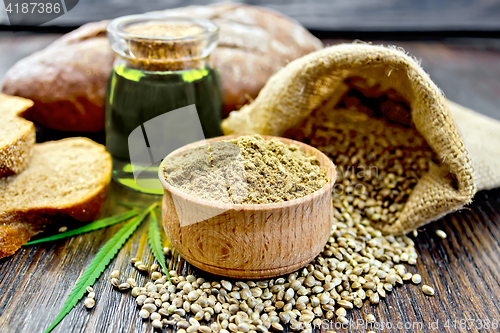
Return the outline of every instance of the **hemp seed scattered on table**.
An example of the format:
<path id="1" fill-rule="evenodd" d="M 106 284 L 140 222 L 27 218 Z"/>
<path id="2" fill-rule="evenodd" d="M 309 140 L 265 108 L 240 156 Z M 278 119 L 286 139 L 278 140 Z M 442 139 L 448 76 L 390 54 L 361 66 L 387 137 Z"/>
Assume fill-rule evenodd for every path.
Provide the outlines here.
<path id="1" fill-rule="evenodd" d="M 446 239 L 447 238 L 447 234 L 444 231 L 440 230 L 436 230 L 436 235 L 442 239 Z"/>
<path id="2" fill-rule="evenodd" d="M 370 302 L 376 304 L 397 286 L 406 282 L 421 283 L 420 275 L 408 272 L 408 265 L 415 265 L 418 257 L 413 240 L 406 236 L 385 235 L 380 226 L 395 223 L 419 178 L 427 171 L 435 157 L 423 138 L 415 129 L 391 123 L 384 119 L 369 117 L 355 109 L 349 110 L 317 110 L 292 137 L 319 148 L 333 160 L 337 167 L 338 179 L 333 198 L 334 218 L 331 235 L 322 253 L 306 267 L 286 276 L 260 281 L 210 281 L 190 275 L 184 276 L 173 270 L 169 272 L 172 282 L 172 286 L 163 274 L 154 276 L 153 282 L 149 282 L 143 287 L 135 287 L 132 293 L 141 309 L 140 316 L 156 311 L 163 317 L 162 325 L 168 326 L 177 325 L 180 333 L 198 332 L 200 327 L 206 323 L 213 332 L 226 333 L 238 331 L 242 329 L 262 333 L 280 329 L 279 325 L 289 325 L 293 331 L 310 331 L 318 318 L 331 320 L 335 316 L 340 323 L 348 324 L 347 312 Z M 434 295 L 434 290 L 425 284 L 421 290 L 427 295 Z M 368 315 L 367 320 L 375 320 L 373 315 Z M 185 319 L 188 315 L 192 316 L 189 321 Z"/>
<path id="3" fill-rule="evenodd" d="M 110 282 L 113 287 L 118 287 L 120 285 L 120 281 L 116 278 L 112 278 L 111 277 Z"/>
<path id="4" fill-rule="evenodd" d="M 421 275 L 419 274 L 414 274 L 411 279 L 414 284 L 419 284 L 421 281 Z"/>
<path id="5" fill-rule="evenodd" d="M 84 303 L 83 303 L 86 308 L 89 309 L 93 308 L 95 304 L 95 293 L 93 287 L 87 285 L 86 290 L 88 294 L 87 297 L 84 301 Z"/>
<path id="6" fill-rule="evenodd" d="M 431 296 L 435 295 L 433 294 L 435 293 L 433 288 L 427 285 L 423 285 L 422 288 L 422 292 L 423 290 L 424 294 Z"/>
<path id="7" fill-rule="evenodd" d="M 110 275 L 110 279 L 117 278 L 120 276 L 120 272 L 117 270 L 113 270 L 115 271 L 112 271 Z"/>
<path id="8" fill-rule="evenodd" d="M 88 309 L 89 309 L 93 308 L 95 304 L 95 300 L 92 298 L 86 298 L 84 301 L 84 306 Z"/>

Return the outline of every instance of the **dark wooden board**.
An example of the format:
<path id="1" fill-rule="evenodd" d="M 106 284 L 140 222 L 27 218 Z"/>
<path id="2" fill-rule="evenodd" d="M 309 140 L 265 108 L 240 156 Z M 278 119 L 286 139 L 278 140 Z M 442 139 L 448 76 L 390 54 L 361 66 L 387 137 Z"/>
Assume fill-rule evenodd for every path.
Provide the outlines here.
<path id="1" fill-rule="evenodd" d="M 426 31 L 438 30 L 442 31 L 459 30 L 500 31 L 500 2 L 485 0 L 467 0 L 463 1 L 449 0 L 421 0 L 417 1 L 397 0 L 376 1 L 330 0 L 273 0 L 269 1 L 259 0 L 243 0 L 238 2 L 265 7 L 279 11 L 293 18 L 310 29 L 333 31 Z M 209 0 L 165 0 L 145 1 L 123 0 L 118 1 L 104 0 L 79 0 L 78 4 L 70 11 L 62 16 L 45 24 L 51 26 L 78 26 L 88 22 L 114 18 L 120 16 L 192 5 L 204 5 L 221 1 Z M 4 10 L 0 14 L 0 25 L 10 25 Z"/>
<path id="2" fill-rule="evenodd" d="M 355 325 L 369 313 L 375 314 L 379 323 L 385 323 L 383 332 L 494 332 L 494 329 L 480 329 L 479 321 L 500 321 L 500 189 L 479 193 L 471 205 L 434 223 L 420 232 L 416 242 L 419 255 L 418 266 L 409 270 L 421 273 L 424 282 L 435 287 L 436 296 L 427 298 L 416 285 L 408 284 L 393 291 L 377 306 L 366 305 L 360 310 L 353 310 L 349 316 L 352 326 L 347 330 L 333 328 L 338 332 L 367 332 L 365 325 Z M 42 332 L 56 316 L 76 281 L 97 252 L 120 226 L 115 226 L 107 229 L 44 245 L 25 247 L 13 256 L 0 260 L 0 332 Z M 466 43 L 456 44 L 429 42 L 397 43 L 422 60 L 423 66 L 450 98 L 474 109 L 500 118 L 500 74 L 500 52 L 486 43 L 478 46 Z M 152 332 L 151 326 L 141 321 L 132 297 L 114 290 L 109 283 L 109 273 L 118 268 L 124 276 L 134 276 L 141 285 L 146 278 L 131 267 L 128 260 L 135 255 L 150 265 L 152 258 L 147 243 L 147 223 L 144 223 L 128 242 L 94 286 L 96 290 L 96 308 L 87 312 L 81 301 L 53 332 Z M 0 38 L 0 60 L 12 62 L 32 49 L 50 41 L 52 36 L 43 41 L 27 34 L 16 40 Z M 100 216 L 116 213 L 126 209 L 117 205 L 116 201 L 127 201 L 146 205 L 160 198 L 128 191 L 113 183 Z M 449 236 L 443 241 L 435 235 L 435 228 L 443 229 Z M 179 263 L 183 273 L 193 270 L 191 266 L 182 261 Z M 462 329 L 460 324 L 469 319 L 470 329 Z M 195 274 L 212 278 L 195 269 Z M 438 330 L 428 326 L 437 322 Z M 327 41 L 334 44 L 340 41 Z"/>
<path id="3" fill-rule="evenodd" d="M 500 319 L 500 223 L 500 189 L 480 193 L 469 207 L 448 216 L 420 231 L 416 241 L 420 258 L 416 267 L 411 267 L 409 271 L 421 273 L 423 282 L 433 286 L 437 292 L 434 297 L 426 297 L 417 285 L 407 284 L 394 290 L 377 306 L 366 305 L 360 310 L 353 310 L 348 316 L 352 326 L 347 330 L 336 327 L 337 332 L 366 332 L 364 321 L 368 313 L 374 314 L 379 324 L 384 326 L 383 332 L 438 332 L 431 325 L 435 325 L 443 332 L 494 332 L 494 330 L 480 330 L 479 322 L 493 322 Z M 75 283 L 98 250 L 121 226 L 117 226 L 45 245 L 25 247 L 12 257 L 0 260 L 0 332 L 43 332 L 57 314 Z M 147 222 L 143 224 L 129 240 L 94 286 L 96 293 L 96 307 L 88 312 L 81 301 L 77 306 L 56 328 L 53 332 L 151 332 L 153 327 L 140 319 L 133 297 L 128 293 L 120 293 L 109 284 L 110 271 L 117 269 L 121 271 L 123 280 L 131 275 L 142 285 L 148 277 L 135 271 L 129 261 L 130 257 L 137 257 L 147 264 L 152 264 L 152 257 L 147 242 Z M 117 200 L 144 204 L 148 204 L 160 198 L 129 191 L 114 183 L 101 213 L 103 217 L 126 209 L 115 204 Z M 193 270 L 185 261 L 178 262 L 174 260 L 173 264 L 178 264 L 183 274 Z M 437 227 L 448 233 L 448 239 L 442 240 L 434 234 Z M 195 269 L 195 274 L 210 279 L 215 278 Z M 461 320 L 467 320 L 468 329 L 461 329 Z"/>

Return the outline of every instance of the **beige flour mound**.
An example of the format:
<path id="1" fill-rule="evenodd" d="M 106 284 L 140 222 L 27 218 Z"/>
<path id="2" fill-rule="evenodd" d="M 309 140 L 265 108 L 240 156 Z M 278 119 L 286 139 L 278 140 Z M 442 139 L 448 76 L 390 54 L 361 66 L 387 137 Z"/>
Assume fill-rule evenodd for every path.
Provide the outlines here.
<path id="1" fill-rule="evenodd" d="M 265 140 L 258 135 L 241 137 L 228 141 L 215 142 L 192 149 L 178 156 L 166 158 L 164 163 L 166 179 L 173 186 L 186 193 L 208 200 L 239 204 L 263 204 L 287 201 L 299 198 L 317 191 L 327 183 L 326 170 L 320 166 L 316 157 L 305 154 L 297 146 L 287 145 L 276 139 Z"/>

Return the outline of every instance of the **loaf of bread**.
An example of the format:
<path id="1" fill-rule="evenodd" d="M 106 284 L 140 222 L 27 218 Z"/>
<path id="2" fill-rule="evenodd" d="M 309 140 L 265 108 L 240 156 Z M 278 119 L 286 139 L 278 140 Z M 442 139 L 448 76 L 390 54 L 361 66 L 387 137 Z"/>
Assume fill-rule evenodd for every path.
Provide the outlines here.
<path id="1" fill-rule="evenodd" d="M 71 138 L 58 141 L 36 144 L 33 148 L 32 158 L 25 170 L 18 174 L 0 179 L 0 258 L 11 255 L 32 237 L 43 230 L 49 224 L 65 220 L 90 221 L 95 219 L 105 198 L 111 174 L 111 158 L 103 146 L 85 138 Z"/>
<path id="2" fill-rule="evenodd" d="M 66 131 L 98 131 L 104 128 L 104 104 L 107 80 L 112 68 L 115 55 L 110 48 L 106 36 L 107 20 L 85 25 L 61 38 L 45 49 L 19 61 L 6 74 L 2 87 L 3 92 L 32 99 L 35 103 L 34 107 L 24 116 L 46 127 Z M 296 22 L 285 16 L 271 10 L 241 4 L 224 3 L 207 6 L 193 6 L 154 13 L 175 16 L 186 16 L 211 19 L 220 27 L 219 46 L 212 52 L 212 62 L 219 71 L 223 83 L 224 105 L 225 114 L 240 107 L 249 100 L 255 98 L 270 76 L 291 61 L 322 47 L 322 43 Z"/>
<path id="3" fill-rule="evenodd" d="M 21 172 L 26 166 L 31 156 L 31 152 L 32 148 L 35 143 L 35 129 L 33 123 L 19 117 L 20 114 L 33 106 L 33 102 L 23 98 L 10 96 L 0 93 L 0 178 L 12 175 Z"/>

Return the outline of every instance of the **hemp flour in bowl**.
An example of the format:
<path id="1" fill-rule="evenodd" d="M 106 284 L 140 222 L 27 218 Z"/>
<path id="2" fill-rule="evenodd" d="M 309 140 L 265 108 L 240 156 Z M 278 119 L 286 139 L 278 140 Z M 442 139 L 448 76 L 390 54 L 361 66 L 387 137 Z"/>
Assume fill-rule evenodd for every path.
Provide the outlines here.
<path id="1" fill-rule="evenodd" d="M 316 156 L 305 153 L 295 145 L 288 145 L 276 139 L 265 140 L 259 135 L 245 136 L 225 141 L 212 142 L 189 150 L 177 156 L 166 158 L 164 164 L 165 176 L 169 184 L 186 193 L 208 200 L 237 204 L 266 204 L 287 201 L 303 197 L 320 189 L 327 183 L 326 168 L 321 166 Z"/>
<path id="2" fill-rule="evenodd" d="M 216 138 L 188 145 L 175 151 L 165 158 L 159 171 L 160 180 L 164 188 L 163 207 L 163 222 L 166 233 L 172 243 L 182 256 L 192 264 L 210 273 L 238 278 L 266 278 L 291 272 L 307 264 L 321 251 L 330 234 L 333 215 L 331 192 L 336 177 L 335 168 L 330 159 L 313 147 L 288 139 L 255 135 L 239 137 L 233 136 Z"/>

